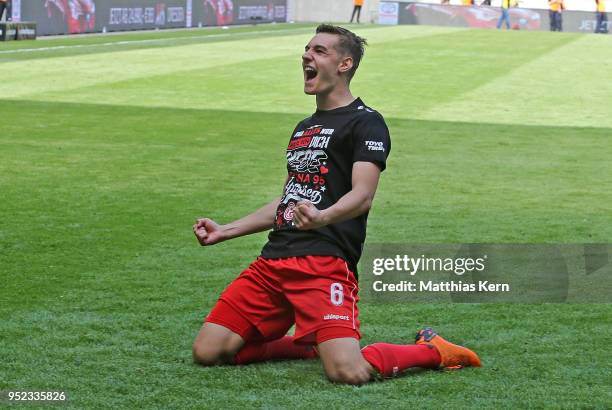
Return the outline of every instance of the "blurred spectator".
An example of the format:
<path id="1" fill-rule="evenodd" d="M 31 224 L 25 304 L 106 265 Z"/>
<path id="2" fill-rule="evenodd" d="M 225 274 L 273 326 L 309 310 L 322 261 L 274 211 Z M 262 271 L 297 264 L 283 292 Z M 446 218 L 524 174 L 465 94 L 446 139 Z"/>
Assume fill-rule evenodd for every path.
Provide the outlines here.
<path id="1" fill-rule="evenodd" d="M 510 7 L 514 7 L 514 1 L 512 0 L 502 0 L 502 14 L 497 22 L 497 28 L 500 29 L 503 22 L 507 23 L 506 24 L 506 30 L 510 30 Z"/>
<path id="2" fill-rule="evenodd" d="M 467 6 L 471 6 L 475 5 L 474 2 L 474 0 L 463 0 L 463 5 Z"/>
<path id="3" fill-rule="evenodd" d="M 549 13 L 550 19 L 550 31 L 557 31 L 562 32 L 562 13 L 565 8 L 564 1 L 562 0 L 549 0 L 549 5 L 550 9 Z"/>
<path id="4" fill-rule="evenodd" d="M 4 12 L 7 7 L 7 0 L 0 0 L 0 21 L 2 21 Z M 8 14 L 6 19 L 9 20 L 9 17 Z"/>
<path id="5" fill-rule="evenodd" d="M 597 20 L 595 33 L 608 33 L 608 26 L 607 21 L 608 23 L 605 5 L 605 0 L 595 0 L 596 4 L 596 20 Z"/>
<path id="6" fill-rule="evenodd" d="M 481 4 L 481 6 L 491 6 L 491 0 L 483 0 Z"/>
<path id="7" fill-rule="evenodd" d="M 497 25 L 497 29 L 501 28 L 503 22 L 505 22 L 507 30 L 508 29 L 510 29 L 510 23 L 509 8 L 513 6 L 514 5 L 514 1 L 510 0 L 502 0 L 501 11 L 502 13 L 498 21 Z"/>
<path id="8" fill-rule="evenodd" d="M 354 7 L 351 18 L 350 22 L 352 23 L 356 13 L 357 13 L 357 17 L 356 20 L 359 25 L 360 21 L 360 12 L 363 5 L 363 0 L 354 0 Z"/>
<path id="9" fill-rule="evenodd" d="M 441 4 L 444 5 L 448 5 L 450 4 L 450 0 L 441 0 Z"/>

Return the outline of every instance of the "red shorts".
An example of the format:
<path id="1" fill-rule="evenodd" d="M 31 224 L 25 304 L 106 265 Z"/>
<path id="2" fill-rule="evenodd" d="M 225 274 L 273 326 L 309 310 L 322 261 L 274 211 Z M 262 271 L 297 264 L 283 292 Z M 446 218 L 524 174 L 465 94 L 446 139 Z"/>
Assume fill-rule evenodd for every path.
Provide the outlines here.
<path id="1" fill-rule="evenodd" d="M 357 302 L 359 298 L 357 281 L 344 260 L 334 256 L 301 256 L 278 259 L 266 259 L 259 257 L 230 284 L 221 295 L 219 300 L 206 319 L 206 322 L 218 324 L 228 328 L 248 341 L 255 340 L 273 340 L 284 336 L 294 323 L 296 327 L 295 332 L 296 343 L 312 344 L 338 337 L 349 337 L 360 338 Z"/>

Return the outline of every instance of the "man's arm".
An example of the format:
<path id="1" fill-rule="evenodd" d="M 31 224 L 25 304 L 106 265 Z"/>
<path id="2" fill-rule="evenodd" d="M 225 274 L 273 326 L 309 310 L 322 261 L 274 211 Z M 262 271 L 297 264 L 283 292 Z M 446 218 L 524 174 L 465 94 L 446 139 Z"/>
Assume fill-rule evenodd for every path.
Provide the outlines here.
<path id="1" fill-rule="evenodd" d="M 318 228 L 326 225 L 338 223 L 346 220 L 354 218 L 367 212 L 371 207 L 378 183 L 381 171 L 377 165 L 371 162 L 359 161 L 353 164 L 352 175 L 352 189 L 338 200 L 335 204 L 324 210 L 319 210 L 309 201 L 299 201 L 294 211 L 294 223 L 297 228 L 301 230 L 306 230 Z"/>
<path id="2" fill-rule="evenodd" d="M 199 218 L 193 226 L 194 232 L 199 242 L 202 246 L 211 245 L 233 238 L 267 230 L 272 228 L 274 222 L 276 210 L 280 201 L 280 196 L 266 205 L 254 212 L 240 219 L 225 225 L 220 225 L 208 218 Z"/>

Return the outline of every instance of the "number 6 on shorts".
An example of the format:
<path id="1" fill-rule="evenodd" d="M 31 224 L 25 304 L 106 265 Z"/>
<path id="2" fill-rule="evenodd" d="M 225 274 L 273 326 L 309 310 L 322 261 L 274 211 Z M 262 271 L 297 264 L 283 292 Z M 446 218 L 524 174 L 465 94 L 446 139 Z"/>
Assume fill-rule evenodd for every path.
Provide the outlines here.
<path id="1" fill-rule="evenodd" d="M 330 287 L 330 299 L 332 304 L 337 306 L 341 306 L 343 303 L 343 288 L 342 284 L 338 283 L 332 283 Z"/>

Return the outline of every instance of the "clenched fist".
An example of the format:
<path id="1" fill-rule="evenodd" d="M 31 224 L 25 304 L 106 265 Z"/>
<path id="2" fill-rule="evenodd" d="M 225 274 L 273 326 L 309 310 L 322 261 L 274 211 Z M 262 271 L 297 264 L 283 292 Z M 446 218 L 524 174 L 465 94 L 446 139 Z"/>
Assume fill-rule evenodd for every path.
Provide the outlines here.
<path id="1" fill-rule="evenodd" d="M 297 203 L 293 211 L 293 222 L 296 227 L 301 230 L 308 230 L 318 228 L 327 224 L 322 213 L 312 202 L 306 200 L 302 200 Z"/>
<path id="2" fill-rule="evenodd" d="M 215 244 L 220 242 L 224 240 L 222 226 L 218 224 L 212 220 L 208 218 L 199 218 L 193 226 L 193 231 L 199 242 L 202 246 L 206 246 Z"/>

